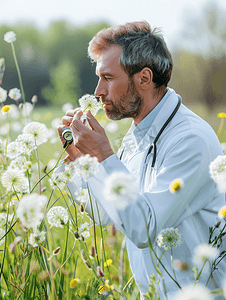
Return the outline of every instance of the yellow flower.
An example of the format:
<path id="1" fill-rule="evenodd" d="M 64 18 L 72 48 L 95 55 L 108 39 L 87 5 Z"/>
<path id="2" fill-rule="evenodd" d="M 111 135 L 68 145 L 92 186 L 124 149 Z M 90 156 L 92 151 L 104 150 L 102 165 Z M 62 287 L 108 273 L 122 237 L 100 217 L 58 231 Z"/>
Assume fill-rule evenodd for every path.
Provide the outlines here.
<path id="1" fill-rule="evenodd" d="M 70 281 L 70 288 L 74 288 L 80 281 L 78 278 L 74 278 L 74 279 Z"/>
<path id="2" fill-rule="evenodd" d="M 226 222 L 226 205 L 224 206 L 220 209 L 218 213 L 218 217 L 221 219 L 225 219 Z"/>
<path id="3" fill-rule="evenodd" d="M 5 113 L 9 111 L 10 109 L 10 105 L 6 105 L 4 106 L 3 106 L 1 110 L 2 110 L 3 113 Z"/>
<path id="4" fill-rule="evenodd" d="M 105 284 L 105 285 L 100 287 L 98 291 L 98 292 L 101 296 L 102 294 L 106 296 L 110 294 L 112 290 L 113 292 L 114 288 L 111 284 L 111 287 L 107 282 L 109 282 L 107 279 Z"/>
<path id="5" fill-rule="evenodd" d="M 108 259 L 104 264 L 104 267 L 106 267 L 110 265 L 111 263 L 112 265 L 112 259 Z"/>
<path id="6" fill-rule="evenodd" d="M 220 118 L 226 118 L 226 113 L 220 112 L 222 113 L 218 113 L 217 117 Z"/>
<path id="7" fill-rule="evenodd" d="M 169 189 L 171 193 L 175 193 L 182 189 L 184 187 L 184 183 L 182 179 L 178 178 L 174 180 L 170 183 Z"/>

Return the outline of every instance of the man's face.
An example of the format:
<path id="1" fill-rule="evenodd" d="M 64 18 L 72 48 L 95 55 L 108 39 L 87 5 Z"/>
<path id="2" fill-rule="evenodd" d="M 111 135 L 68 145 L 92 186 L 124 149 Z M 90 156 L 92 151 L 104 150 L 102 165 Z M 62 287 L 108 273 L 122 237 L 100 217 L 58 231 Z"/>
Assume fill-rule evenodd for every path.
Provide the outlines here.
<path id="1" fill-rule="evenodd" d="M 109 47 L 106 51 L 102 53 L 97 61 L 96 73 L 99 77 L 99 81 L 95 91 L 95 95 L 100 98 L 101 102 L 104 104 L 104 108 L 106 115 L 109 119 L 115 120 L 119 120 L 123 118 L 134 118 L 138 116 L 142 107 L 143 103 L 143 99 L 138 93 L 134 84 L 133 79 L 130 78 L 119 64 L 119 58 L 121 54 L 122 48 L 118 46 L 114 45 Z"/>

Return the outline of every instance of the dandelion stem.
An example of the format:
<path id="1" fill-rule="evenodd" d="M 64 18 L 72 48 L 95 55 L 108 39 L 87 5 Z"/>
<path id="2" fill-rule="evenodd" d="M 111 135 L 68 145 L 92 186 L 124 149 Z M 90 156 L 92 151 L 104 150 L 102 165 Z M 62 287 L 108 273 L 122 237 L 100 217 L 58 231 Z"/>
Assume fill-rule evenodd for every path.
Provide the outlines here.
<path id="1" fill-rule="evenodd" d="M 224 118 L 221 118 L 221 120 L 217 133 L 218 138 L 219 136 L 220 135 L 223 128 L 224 122 Z"/>
<path id="2" fill-rule="evenodd" d="M 205 265 L 207 261 L 207 260 L 206 258 L 205 262 L 204 262 L 202 267 L 195 281 L 194 286 L 195 286 L 199 278 L 200 277 Z"/>
<path id="3" fill-rule="evenodd" d="M 87 181 L 87 188 L 89 196 L 89 197 L 91 208 L 93 223 L 94 239 L 95 250 L 97 255 L 97 261 L 98 265 L 100 265 L 99 262 L 97 247 L 96 236 L 96 228 L 94 214 L 93 210 L 93 206 L 91 198 L 91 196 L 88 183 Z"/>

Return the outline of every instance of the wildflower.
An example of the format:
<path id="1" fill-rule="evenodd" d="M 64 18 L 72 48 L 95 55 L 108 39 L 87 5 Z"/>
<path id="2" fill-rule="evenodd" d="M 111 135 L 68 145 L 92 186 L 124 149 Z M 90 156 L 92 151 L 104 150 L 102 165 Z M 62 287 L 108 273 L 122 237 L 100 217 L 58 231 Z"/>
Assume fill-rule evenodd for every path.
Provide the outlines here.
<path id="1" fill-rule="evenodd" d="M 29 122 L 23 129 L 23 133 L 31 134 L 29 135 L 34 138 L 36 145 L 36 146 L 40 145 L 45 142 L 47 141 L 48 134 L 48 130 L 45 124 L 37 122 Z"/>
<path id="2" fill-rule="evenodd" d="M 28 243 L 34 247 L 35 247 L 39 246 L 37 245 L 40 244 L 45 241 L 45 236 L 46 232 L 42 231 L 40 233 L 40 231 L 36 229 L 34 232 L 35 233 L 31 233 L 28 240 Z"/>
<path id="3" fill-rule="evenodd" d="M 1 110 L 2 110 L 3 113 L 7 113 L 10 109 L 10 105 L 4 105 Z"/>
<path id="4" fill-rule="evenodd" d="M 61 206 L 54 206 L 48 211 L 47 216 L 48 223 L 52 226 L 50 227 L 58 227 L 63 228 L 63 224 L 64 225 L 68 222 L 69 218 L 69 216 L 67 210 Z"/>
<path id="5" fill-rule="evenodd" d="M 80 105 L 83 112 L 83 113 L 87 113 L 89 109 L 94 117 L 100 108 L 101 109 L 102 106 L 101 106 L 100 102 L 97 102 L 96 96 L 87 94 L 78 100 Z"/>
<path id="6" fill-rule="evenodd" d="M 103 278 L 104 277 L 104 273 L 99 265 L 98 267 L 97 265 L 97 274 L 101 277 Z"/>
<path id="7" fill-rule="evenodd" d="M 7 91 L 0 87 L 0 103 L 2 103 L 6 101 L 7 95 Z"/>
<path id="8" fill-rule="evenodd" d="M 38 99 L 37 95 L 34 95 L 31 100 L 32 103 L 35 104 L 37 103 Z"/>
<path id="9" fill-rule="evenodd" d="M 204 286 L 199 284 L 194 285 L 189 285 L 178 291 L 175 295 L 174 300 L 212 300 L 214 299 L 213 295 L 210 294 L 210 290 Z"/>
<path id="10" fill-rule="evenodd" d="M 215 260 L 218 255 L 219 255 L 219 251 L 218 249 L 211 246 L 212 245 L 204 244 L 205 243 L 198 245 L 194 250 L 194 256 L 193 260 L 195 264 L 200 264 L 206 261 L 207 260 L 211 259 Z"/>
<path id="11" fill-rule="evenodd" d="M 183 240 L 181 238 L 181 234 L 178 233 L 178 229 L 176 228 L 168 228 L 160 231 L 159 235 L 158 235 L 156 240 L 157 244 L 159 247 L 163 247 L 166 250 L 173 248 L 175 248 L 181 244 Z"/>
<path id="12" fill-rule="evenodd" d="M 22 104 L 21 102 L 22 107 L 21 105 L 22 109 L 22 115 L 25 117 L 29 115 L 30 115 L 30 114 L 33 109 L 34 108 L 32 104 L 28 102 L 26 102 Z M 19 107 L 20 109 L 20 106 Z"/>
<path id="13" fill-rule="evenodd" d="M 82 237 L 83 237 L 84 240 L 88 238 L 90 235 L 90 227 L 88 223 L 86 222 L 82 224 L 81 224 L 79 228 L 78 234 Z"/>
<path id="14" fill-rule="evenodd" d="M 9 143 L 7 146 L 7 157 L 10 157 L 8 158 L 13 159 L 17 157 L 21 154 L 19 150 L 18 143 L 14 141 L 14 142 Z"/>
<path id="15" fill-rule="evenodd" d="M 5 187 L 7 190 L 7 192 L 11 191 L 20 192 L 27 192 L 28 188 L 28 180 L 25 176 L 23 171 L 18 169 L 9 169 L 3 173 L 1 177 L 1 182 L 4 188 Z"/>
<path id="16" fill-rule="evenodd" d="M 172 268 L 177 271 L 188 271 L 190 268 L 189 264 L 185 261 L 183 262 L 178 260 L 174 260 L 172 263 Z"/>
<path id="17" fill-rule="evenodd" d="M 73 110 L 73 105 L 70 103 L 65 103 L 62 107 L 62 111 L 66 113 L 68 110 Z"/>
<path id="18" fill-rule="evenodd" d="M 59 172 L 61 173 L 53 173 L 50 179 L 49 178 L 49 182 L 52 188 L 54 189 L 58 188 L 62 190 L 66 187 L 67 182 L 67 178 L 65 177 L 63 172 Z"/>
<path id="19" fill-rule="evenodd" d="M 112 259 L 108 259 L 104 264 L 104 267 L 106 267 L 112 264 Z"/>
<path id="20" fill-rule="evenodd" d="M 21 156 L 17 157 L 11 161 L 8 167 L 8 169 L 18 169 L 22 171 L 23 169 L 23 172 L 26 168 L 25 166 L 26 162 L 26 158 L 24 156 Z"/>
<path id="21" fill-rule="evenodd" d="M 74 279 L 70 281 L 70 288 L 74 288 L 79 282 L 80 284 L 80 280 L 78 278 L 74 278 Z"/>
<path id="22" fill-rule="evenodd" d="M 35 150 L 37 148 L 35 144 L 34 137 L 33 139 L 32 135 L 26 133 L 22 133 L 24 134 L 21 134 L 17 137 L 16 142 L 17 142 L 20 153 L 23 154 L 31 155 L 31 152 Z"/>
<path id="23" fill-rule="evenodd" d="M 169 189 L 171 193 L 175 193 L 182 189 L 184 187 L 184 183 L 182 179 L 179 178 L 174 180 L 170 183 Z"/>
<path id="24" fill-rule="evenodd" d="M 84 189 L 80 188 L 80 190 L 75 192 L 75 194 L 77 201 L 79 201 L 81 203 L 87 203 L 88 199 L 89 201 L 89 196 L 88 189 Z"/>
<path id="25" fill-rule="evenodd" d="M 117 122 L 109 122 L 106 126 L 106 130 L 112 133 L 116 132 L 119 128 L 119 126 Z"/>
<path id="26" fill-rule="evenodd" d="M 77 175 L 79 175 L 85 179 L 85 180 L 89 180 L 87 179 L 98 171 L 98 169 L 99 163 L 97 158 L 95 157 L 90 157 L 89 153 L 84 156 L 82 156 L 78 158 L 74 161 L 74 163 L 77 168 Z"/>
<path id="27" fill-rule="evenodd" d="M 105 183 L 105 187 L 103 192 L 105 197 L 107 201 L 114 203 L 114 205 L 118 208 L 124 208 L 131 202 L 135 202 L 138 191 L 138 184 L 135 180 L 132 175 L 124 172 L 114 172 L 106 179 Z"/>
<path id="28" fill-rule="evenodd" d="M 98 291 L 98 295 L 99 294 L 103 296 L 109 296 L 114 289 L 115 288 L 111 285 L 109 285 L 109 281 L 107 279 L 105 282 L 105 285 L 100 287 Z"/>
<path id="29" fill-rule="evenodd" d="M 19 202 L 17 207 L 16 214 L 18 218 L 19 218 L 22 225 L 26 228 L 31 228 L 31 227 L 35 230 L 34 235 L 32 238 L 33 240 L 38 239 L 43 240 L 44 236 L 44 233 L 40 233 L 37 231 L 37 227 L 40 223 L 43 218 L 44 218 L 44 211 L 47 201 L 47 197 L 43 195 L 38 195 L 37 193 L 33 193 L 33 194 L 23 196 Z"/>
<path id="30" fill-rule="evenodd" d="M 222 112 L 220 113 L 218 113 L 217 117 L 220 118 L 226 118 L 226 113 Z"/>
<path id="31" fill-rule="evenodd" d="M 6 43 L 11 43 L 15 41 L 16 41 L 16 34 L 12 31 L 7 32 L 4 36 L 4 41 L 8 42 Z"/>
<path id="32" fill-rule="evenodd" d="M 211 176 L 215 182 L 218 181 L 219 177 L 220 177 L 222 172 L 226 171 L 226 155 L 219 155 L 215 160 L 210 163 L 209 167 L 209 171 Z"/>
<path id="33" fill-rule="evenodd" d="M 18 88 L 14 88 L 10 90 L 8 96 L 12 99 L 16 101 L 20 99 L 21 97 L 21 93 L 19 89 Z"/>
<path id="34" fill-rule="evenodd" d="M 221 219 L 224 219 L 226 222 L 226 205 L 224 206 L 220 209 L 218 213 L 218 217 Z"/>

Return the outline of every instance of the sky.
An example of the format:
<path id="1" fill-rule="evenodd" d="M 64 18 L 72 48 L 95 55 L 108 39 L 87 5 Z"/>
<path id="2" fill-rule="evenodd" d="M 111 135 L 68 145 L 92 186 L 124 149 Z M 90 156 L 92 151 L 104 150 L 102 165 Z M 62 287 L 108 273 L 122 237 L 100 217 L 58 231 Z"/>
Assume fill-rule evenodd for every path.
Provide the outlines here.
<path id="1" fill-rule="evenodd" d="M 169 48 L 173 46 L 178 40 L 179 35 L 185 26 L 187 20 L 195 16 L 202 18 L 201 14 L 204 7 L 211 1 L 218 3 L 220 7 L 226 11 L 226 0 L 135 0 L 58 0 L 0 0 L 0 25 L 5 24 L 9 25 L 21 22 L 31 22 L 42 29 L 46 29 L 52 21 L 64 20 L 73 25 L 81 26 L 89 23 L 101 21 L 106 21 L 112 25 L 121 24 L 131 21 L 145 20 L 153 27 L 159 27 L 161 28 Z"/>

